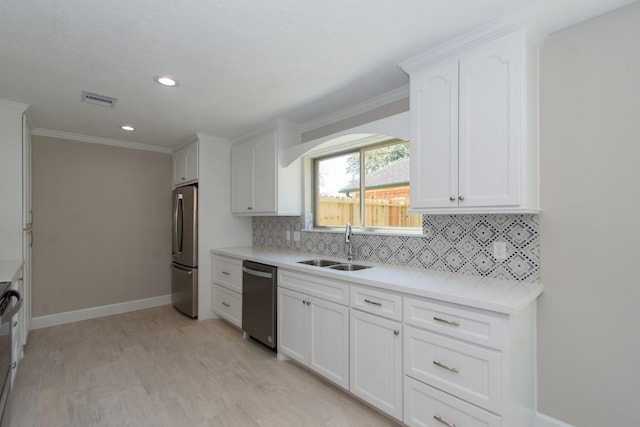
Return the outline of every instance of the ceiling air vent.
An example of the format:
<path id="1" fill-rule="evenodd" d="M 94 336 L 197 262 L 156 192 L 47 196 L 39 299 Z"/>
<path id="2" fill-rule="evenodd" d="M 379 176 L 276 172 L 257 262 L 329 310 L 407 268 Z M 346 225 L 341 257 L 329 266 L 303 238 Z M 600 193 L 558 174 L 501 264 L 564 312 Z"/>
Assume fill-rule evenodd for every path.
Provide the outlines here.
<path id="1" fill-rule="evenodd" d="M 81 101 L 92 104 L 113 108 L 117 100 L 117 98 L 110 97 L 105 95 L 98 94 L 85 91 L 82 91 L 82 96 Z"/>

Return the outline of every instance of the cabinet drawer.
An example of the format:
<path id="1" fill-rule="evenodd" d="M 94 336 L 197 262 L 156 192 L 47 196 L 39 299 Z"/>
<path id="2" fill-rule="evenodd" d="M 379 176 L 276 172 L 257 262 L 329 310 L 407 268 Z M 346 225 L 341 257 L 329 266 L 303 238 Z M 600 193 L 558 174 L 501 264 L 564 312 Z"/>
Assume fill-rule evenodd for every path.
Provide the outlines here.
<path id="1" fill-rule="evenodd" d="M 409 426 L 438 427 L 454 426 L 459 427 L 501 427 L 501 418 L 422 383 L 409 377 L 405 377 L 404 388 L 404 422 Z"/>
<path id="2" fill-rule="evenodd" d="M 278 286 L 296 291 L 302 292 L 308 295 L 317 297 L 343 305 L 349 305 L 349 284 L 335 280 L 329 280 L 309 274 L 300 274 L 293 272 L 280 269 L 278 272 Z"/>
<path id="3" fill-rule="evenodd" d="M 404 360 L 405 374 L 413 378 L 433 386 L 493 412 L 500 413 L 502 392 L 501 353 L 414 328 L 406 325 L 404 331 Z"/>
<path id="4" fill-rule="evenodd" d="M 498 349 L 502 349 L 503 333 L 503 318 L 475 310 L 451 306 L 413 298 L 404 298 L 404 322 L 409 324 L 479 344 Z"/>
<path id="5" fill-rule="evenodd" d="M 231 323 L 241 328 L 242 310 L 242 296 L 235 292 L 229 290 L 218 285 L 213 285 L 213 304 L 214 312 Z"/>
<path id="6" fill-rule="evenodd" d="M 391 293 L 372 289 L 364 288 L 351 285 L 351 307 L 367 312 L 395 320 L 402 321 L 402 296 Z"/>
<path id="7" fill-rule="evenodd" d="M 213 282 L 217 284 L 238 292 L 242 293 L 242 262 L 236 259 L 217 256 L 213 256 L 213 261 L 212 278 Z"/>

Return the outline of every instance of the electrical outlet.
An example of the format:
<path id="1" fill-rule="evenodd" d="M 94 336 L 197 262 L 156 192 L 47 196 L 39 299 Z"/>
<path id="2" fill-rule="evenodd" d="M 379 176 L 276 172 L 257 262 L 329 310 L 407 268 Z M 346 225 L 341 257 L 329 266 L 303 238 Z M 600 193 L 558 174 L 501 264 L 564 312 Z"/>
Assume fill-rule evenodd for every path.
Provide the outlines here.
<path id="1" fill-rule="evenodd" d="M 301 241 L 300 240 L 300 232 L 298 231 L 294 231 L 293 234 L 293 240 L 297 242 Z"/>
<path id="2" fill-rule="evenodd" d="M 506 242 L 497 242 L 499 241 L 493 243 L 493 254 L 495 259 L 500 260 L 505 260 L 507 257 L 507 253 Z"/>
<path id="3" fill-rule="evenodd" d="M 286 241 L 290 241 L 291 239 L 291 234 L 289 230 L 286 230 L 285 233 L 285 237 Z"/>

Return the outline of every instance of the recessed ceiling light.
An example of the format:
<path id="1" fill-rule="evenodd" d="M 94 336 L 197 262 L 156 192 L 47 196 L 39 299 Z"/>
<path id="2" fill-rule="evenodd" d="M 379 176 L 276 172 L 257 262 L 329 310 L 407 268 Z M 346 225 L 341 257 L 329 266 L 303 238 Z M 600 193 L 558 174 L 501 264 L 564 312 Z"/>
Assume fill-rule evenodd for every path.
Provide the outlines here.
<path id="1" fill-rule="evenodd" d="M 124 125 L 120 127 L 122 128 L 121 129 L 125 130 L 126 131 L 134 131 L 135 129 L 135 128 L 129 125 Z"/>
<path id="2" fill-rule="evenodd" d="M 155 76 L 154 79 L 156 82 L 164 86 L 171 87 L 178 86 L 178 82 L 174 79 L 170 77 L 166 76 Z"/>

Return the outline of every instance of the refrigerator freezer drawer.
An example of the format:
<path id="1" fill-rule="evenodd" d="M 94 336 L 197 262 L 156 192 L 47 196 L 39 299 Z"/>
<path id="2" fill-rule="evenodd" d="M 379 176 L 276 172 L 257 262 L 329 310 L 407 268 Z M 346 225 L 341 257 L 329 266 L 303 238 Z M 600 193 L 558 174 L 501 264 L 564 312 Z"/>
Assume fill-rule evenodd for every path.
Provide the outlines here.
<path id="1" fill-rule="evenodd" d="M 172 303 L 175 308 L 188 316 L 195 318 L 198 314 L 198 293 L 197 268 L 183 266 L 173 263 L 172 266 Z"/>

